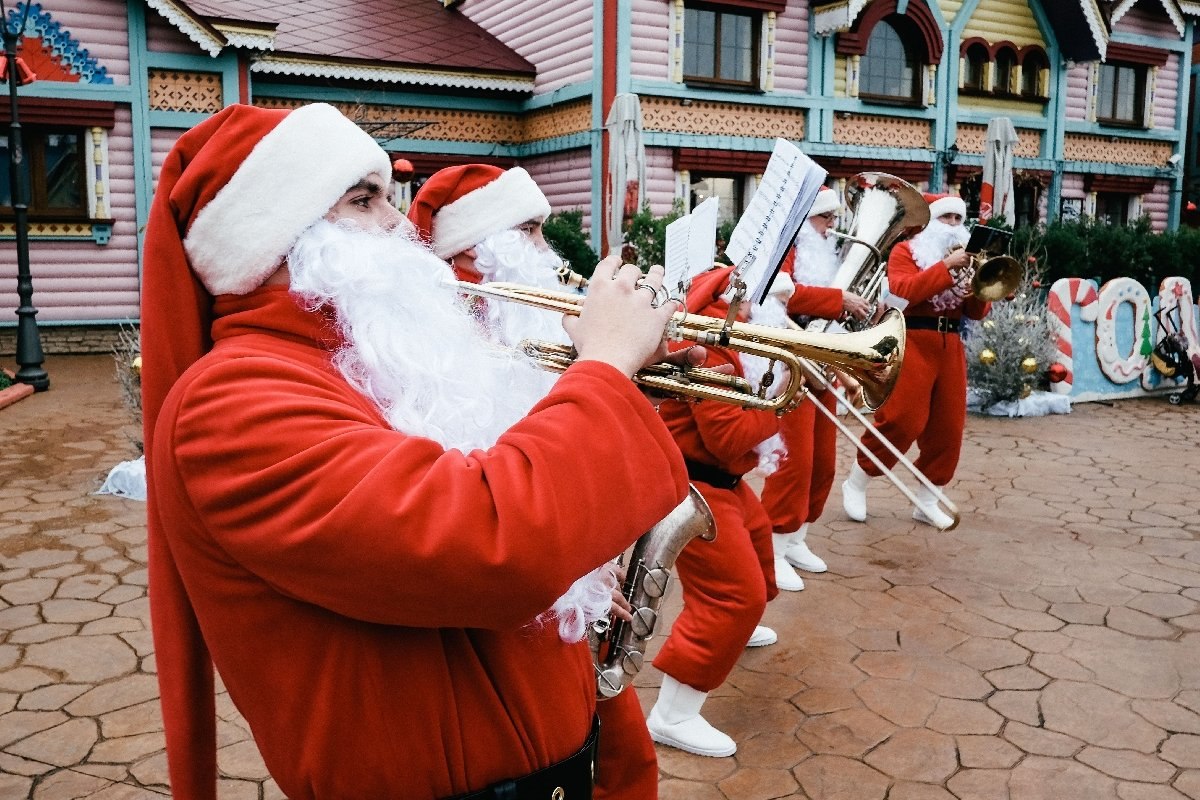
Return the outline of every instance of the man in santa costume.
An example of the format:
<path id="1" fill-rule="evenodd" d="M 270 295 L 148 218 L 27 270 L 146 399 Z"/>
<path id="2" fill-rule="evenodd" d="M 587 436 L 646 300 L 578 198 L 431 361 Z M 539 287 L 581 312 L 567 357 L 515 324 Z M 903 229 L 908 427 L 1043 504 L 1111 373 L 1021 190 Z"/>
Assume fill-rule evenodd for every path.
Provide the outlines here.
<path id="1" fill-rule="evenodd" d="M 919 234 L 892 247 L 887 268 L 890 293 L 908 302 L 904 312 L 908 334 L 904 367 L 889 399 L 875 412 L 874 427 L 903 453 L 916 441 L 920 452 L 914 464 L 936 486 L 945 486 L 953 477 L 959 458 L 966 415 L 966 362 L 959 334 L 961 318 L 982 319 L 991 305 L 970 294 L 970 258 L 963 248 L 970 237 L 963 224 L 967 206 L 960 197 L 946 194 L 925 194 L 932 220 Z M 870 478 L 883 473 L 861 452 L 842 488 L 844 509 L 851 520 L 864 521 L 867 515 L 866 493 Z M 926 487 L 918 485 L 913 519 L 940 529 L 951 527 L 953 519 L 938 507 L 935 495 Z M 864 434 L 861 441 L 889 470 L 897 459 L 876 437 Z"/>
<path id="2" fill-rule="evenodd" d="M 683 596 L 683 607 L 653 664 L 664 673 L 659 695 L 647 721 L 653 740 L 699 755 L 721 757 L 733 755 L 737 745 L 731 737 L 711 725 L 700 713 L 708 694 L 724 682 L 745 647 L 769 645 L 778 640 L 774 631 L 758 624 L 768 601 L 776 596 L 770 519 L 743 476 L 759 464 L 759 445 L 778 432 L 778 420 L 774 412 L 748 409 L 715 401 L 691 403 L 671 399 L 660 406 L 660 414 L 681 448 L 691 481 L 711 507 L 718 533 L 713 541 L 693 541 L 684 548 L 675 564 Z M 721 295 L 727 290 L 732 266 L 703 272 L 693 279 L 686 303 L 689 312 L 725 318 L 730 306 Z M 705 365 L 748 378 L 755 370 L 731 350 L 709 346 Z M 739 309 L 740 319 L 746 321 L 748 302 Z"/>
<path id="3" fill-rule="evenodd" d="M 543 797 L 561 785 L 570 797 L 590 796 L 596 688 L 585 626 L 610 610 L 612 582 L 582 581 L 670 511 L 687 493 L 687 473 L 669 431 L 629 376 L 659 355 L 672 306 L 651 307 L 663 274 L 604 260 L 582 314 L 564 323 L 580 356 L 544 397 L 527 359 L 490 344 L 450 283 L 449 266 L 412 239 L 389 201 L 390 163 L 374 141 L 331 106 L 315 104 L 288 111 L 233 105 L 181 136 L 163 165 L 146 235 L 142 330 L 151 612 L 173 797 L 212 800 L 216 793 L 214 665 L 245 720 L 274 779 L 289 799 Z"/>
<path id="4" fill-rule="evenodd" d="M 524 169 L 515 167 L 505 170 L 482 163 L 443 168 L 428 178 L 415 195 L 408 215 L 422 238 L 440 258 L 448 259 L 459 279 L 471 283 L 506 282 L 562 291 L 556 272 L 564 263 L 543 237 L 542 224 L 552 210 L 542 191 Z M 603 732 L 597 755 L 595 799 L 616 798 L 623 800 L 654 800 L 658 794 L 658 767 L 656 754 L 636 692 L 630 687 L 617 696 L 597 703 L 597 712 Z M 560 315 L 516 303 L 488 299 L 477 306 L 492 338 L 514 346 L 524 339 L 566 341 Z M 628 613 L 621 609 L 616 612 L 630 621 Z"/>
<path id="5" fill-rule="evenodd" d="M 833 483 L 836 465 L 836 427 L 814 407 L 817 401 L 832 412 L 837 409 L 833 392 L 811 383 L 807 387 L 811 396 L 779 420 L 784 451 L 775 469 L 765 478 L 761 499 L 772 521 L 776 582 L 780 590 L 800 591 L 805 583 L 792 567 L 815 573 L 825 572 L 828 566 L 810 549 L 806 540 L 810 525 L 820 517 Z M 841 205 L 834 189 L 822 187 L 783 264 L 781 272 L 792 277 L 795 289 L 787 299 L 787 314 L 806 320 L 836 320 L 846 315 L 863 320 L 871 310 L 868 302 L 852 292 L 830 287 L 839 267 L 834 236 L 829 235 Z M 834 323 L 826 332 L 842 330 Z"/>

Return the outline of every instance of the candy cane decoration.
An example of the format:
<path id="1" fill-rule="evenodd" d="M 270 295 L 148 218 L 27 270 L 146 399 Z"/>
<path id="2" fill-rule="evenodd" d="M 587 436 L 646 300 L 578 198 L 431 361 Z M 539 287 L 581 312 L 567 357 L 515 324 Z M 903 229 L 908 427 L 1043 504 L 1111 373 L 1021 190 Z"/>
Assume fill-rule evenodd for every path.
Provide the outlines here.
<path id="1" fill-rule="evenodd" d="M 1122 277 L 1107 281 L 1100 290 L 1095 332 L 1097 356 L 1101 370 L 1113 383 L 1122 384 L 1138 378 L 1146 368 L 1149 362 L 1148 357 L 1142 352 L 1143 330 L 1147 325 L 1150 302 L 1149 294 L 1141 284 L 1132 278 Z M 1131 352 L 1123 358 L 1118 351 L 1116 325 L 1117 310 L 1123 302 L 1133 306 L 1134 337 Z"/>
<path id="2" fill-rule="evenodd" d="M 1098 297 L 1097 284 L 1092 280 L 1077 278 L 1061 278 L 1052 284 L 1047 300 L 1047 304 L 1050 315 L 1050 325 L 1057 347 L 1057 362 L 1065 367 L 1066 371 L 1065 379 L 1050 386 L 1055 393 L 1068 394 L 1072 391 L 1074 374 L 1073 370 L 1071 321 L 1071 307 L 1077 304 L 1081 306 L 1081 320 L 1091 321 L 1096 318 Z"/>

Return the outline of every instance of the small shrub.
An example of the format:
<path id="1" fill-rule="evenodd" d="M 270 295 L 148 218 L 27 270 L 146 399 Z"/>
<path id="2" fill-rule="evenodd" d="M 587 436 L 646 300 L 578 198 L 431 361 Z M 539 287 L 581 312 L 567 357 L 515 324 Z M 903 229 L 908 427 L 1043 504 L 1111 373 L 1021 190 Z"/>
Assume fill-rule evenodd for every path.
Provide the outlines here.
<path id="1" fill-rule="evenodd" d="M 583 210 L 575 209 L 551 214 L 543 223 L 543 234 L 550 245 L 564 260 L 572 270 L 586 277 L 590 277 L 599 258 L 591 246 L 590 240 L 582 229 Z"/>

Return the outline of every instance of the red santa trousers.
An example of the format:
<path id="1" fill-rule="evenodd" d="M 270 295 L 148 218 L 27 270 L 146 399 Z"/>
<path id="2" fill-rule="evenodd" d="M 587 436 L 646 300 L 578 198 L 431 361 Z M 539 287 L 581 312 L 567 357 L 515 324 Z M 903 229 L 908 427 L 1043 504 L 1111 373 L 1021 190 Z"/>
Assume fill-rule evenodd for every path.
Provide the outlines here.
<path id="1" fill-rule="evenodd" d="M 593 800 L 657 800 L 658 770 L 656 752 L 646 724 L 645 714 L 633 686 L 627 686 L 620 694 L 611 699 L 599 701 L 596 705 L 601 727 L 596 767 L 596 783 L 593 793 Z"/>
<path id="2" fill-rule="evenodd" d="M 718 534 L 713 541 L 693 540 L 684 548 L 674 566 L 683 595 L 683 608 L 674 623 L 670 635 L 653 662 L 656 667 L 681 682 L 705 693 L 719 687 L 728 676 L 761 618 L 767 601 L 778 594 L 774 577 L 774 558 L 771 539 L 771 522 L 753 490 L 742 480 L 734 489 L 720 489 L 699 481 L 692 481 L 712 509 Z"/>
<path id="3" fill-rule="evenodd" d="M 966 366 L 963 346 L 959 334 L 909 329 L 904 363 L 893 392 L 875 414 L 875 428 L 903 453 L 916 441 L 920 451 L 914 465 L 937 486 L 944 486 L 952 479 L 959 459 L 966 414 Z M 862 443 L 890 469 L 897 460 L 874 436 L 863 434 Z M 878 476 L 882 472 L 861 452 L 857 462 L 869 475 Z"/>
<path id="4" fill-rule="evenodd" d="M 836 469 L 836 446 L 837 430 L 831 421 L 815 407 L 818 401 L 831 412 L 836 410 L 836 401 L 832 392 L 819 390 L 781 418 L 780 427 L 786 450 L 775 471 L 765 479 L 761 497 L 762 503 L 770 518 L 774 533 L 789 533 L 798 530 L 804 523 L 816 521 L 820 517 L 833 483 Z"/>

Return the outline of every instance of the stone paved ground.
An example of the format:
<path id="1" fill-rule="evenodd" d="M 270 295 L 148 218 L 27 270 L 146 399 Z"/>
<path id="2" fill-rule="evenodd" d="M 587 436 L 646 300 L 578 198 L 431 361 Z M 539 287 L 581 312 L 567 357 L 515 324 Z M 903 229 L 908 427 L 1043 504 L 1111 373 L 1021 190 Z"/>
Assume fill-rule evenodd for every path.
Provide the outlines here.
<path id="1" fill-rule="evenodd" d="M 745 655 L 729 680 L 705 705 L 706 716 L 740 742 L 736 758 L 708 759 L 660 748 L 663 800 L 760 800 L 789 797 L 823 800 L 1061 800 L 1200 800 L 1200 406 L 1175 408 L 1160 400 L 1079 405 L 1070 416 L 1023 420 L 970 417 L 963 464 L 952 490 L 965 519 L 954 534 L 938 534 L 911 521 L 898 492 L 883 484 L 871 488 L 871 522 L 863 526 L 844 519 L 837 491 L 810 541 L 830 564 L 830 573 L 809 577 L 805 592 L 780 596 L 766 613 L 781 642 Z M 93 493 L 112 464 L 136 454 L 109 357 L 95 356 L 50 359 L 51 389 L 0 411 L 0 758 L 0 798 L 135 800 L 167 796 L 152 644 L 148 634 L 143 505 Z M 235 709 L 221 699 L 221 800 L 279 798 Z M 650 668 L 636 684 L 647 709 L 660 676 Z"/>

